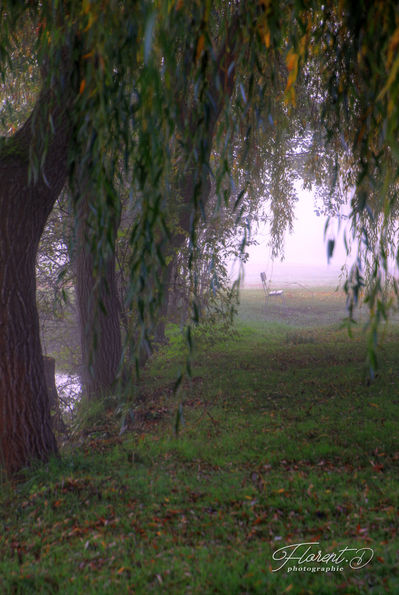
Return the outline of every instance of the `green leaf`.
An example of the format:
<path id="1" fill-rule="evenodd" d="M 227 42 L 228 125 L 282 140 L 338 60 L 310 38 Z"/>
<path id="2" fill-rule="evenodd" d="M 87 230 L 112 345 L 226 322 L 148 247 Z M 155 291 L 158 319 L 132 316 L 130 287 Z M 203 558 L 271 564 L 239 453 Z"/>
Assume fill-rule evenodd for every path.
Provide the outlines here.
<path id="1" fill-rule="evenodd" d="M 331 258 L 332 258 L 335 246 L 335 240 L 333 239 L 329 239 L 327 245 L 327 259 L 329 264 Z"/>
<path id="2" fill-rule="evenodd" d="M 148 64 L 152 44 L 154 28 L 156 20 L 156 13 L 154 12 L 148 17 L 145 29 L 144 42 L 144 64 Z"/>

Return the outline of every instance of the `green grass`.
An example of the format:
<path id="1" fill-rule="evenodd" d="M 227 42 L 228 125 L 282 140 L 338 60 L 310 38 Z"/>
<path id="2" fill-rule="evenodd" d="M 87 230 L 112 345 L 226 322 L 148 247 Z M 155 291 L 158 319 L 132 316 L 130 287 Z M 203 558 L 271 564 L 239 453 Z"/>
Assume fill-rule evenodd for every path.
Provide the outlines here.
<path id="1" fill-rule="evenodd" d="M 184 359 L 184 345 L 176 329 L 171 329 L 171 341 L 145 372 L 135 408 L 135 421 L 121 437 L 117 421 L 110 411 L 101 418 L 102 434 L 95 426 L 65 445 L 60 459 L 27 471 L 14 485 L 4 484 L 0 505 L 0 592 L 5 593 L 179 593 L 183 594 L 308 593 L 399 593 L 398 501 L 399 497 L 399 397 L 397 374 L 399 359 L 399 331 L 396 326 L 386 333 L 378 378 L 370 385 L 364 381 L 365 340 L 359 329 L 352 341 L 338 324 L 344 312 L 339 294 L 326 295 L 320 289 L 311 296 L 293 292 L 284 305 L 275 303 L 265 312 L 261 292 L 245 292 L 235 335 L 224 339 L 201 338 L 194 355 L 192 380 L 186 381 L 178 395 L 173 395 L 172 384 Z M 345 548 L 373 548 L 375 557 L 364 569 L 352 570 L 346 562 L 343 572 L 288 572 L 288 565 L 276 573 L 273 552 L 284 546 L 313 540 L 324 555 Z M 179 402 L 182 406 L 184 422 L 177 437 L 174 428 Z M 301 315 L 309 319 L 308 306 L 317 313 L 318 324 L 304 324 Z"/>

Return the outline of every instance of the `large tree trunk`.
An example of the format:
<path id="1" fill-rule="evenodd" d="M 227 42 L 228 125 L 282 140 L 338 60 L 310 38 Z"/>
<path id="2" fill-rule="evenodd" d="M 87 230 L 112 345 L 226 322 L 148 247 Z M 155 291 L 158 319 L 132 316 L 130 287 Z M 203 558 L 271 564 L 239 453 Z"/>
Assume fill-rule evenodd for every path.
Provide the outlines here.
<path id="1" fill-rule="evenodd" d="M 34 459 L 46 460 L 52 454 L 57 452 L 57 445 L 51 428 L 49 405 L 40 340 L 38 314 L 36 306 L 36 291 L 35 268 L 38 245 L 48 216 L 64 184 L 67 174 L 67 163 L 68 125 L 64 110 L 52 109 L 52 121 L 56 132 L 49 135 L 49 146 L 44 165 L 36 180 L 28 180 L 29 148 L 35 143 L 38 159 L 41 151 L 37 145 L 40 134 L 35 135 L 35 129 L 50 128 L 44 111 L 51 103 L 50 93 L 42 93 L 32 115 L 21 129 L 4 142 L 0 151 L 0 464 L 10 473 L 17 471 Z"/>
<path id="2" fill-rule="evenodd" d="M 88 194 L 83 189 L 83 194 L 80 198 L 78 204 L 78 224 L 76 242 L 73 258 L 76 278 L 76 290 L 79 318 L 82 358 L 82 379 L 87 397 L 91 399 L 103 396 L 113 390 L 117 381 L 122 355 L 122 345 L 120 323 L 120 314 L 121 310 L 117 284 L 115 265 L 115 253 L 109 255 L 102 270 L 98 272 L 95 266 L 95 259 L 89 241 L 89 226 L 88 222 L 89 206 L 87 198 Z"/>

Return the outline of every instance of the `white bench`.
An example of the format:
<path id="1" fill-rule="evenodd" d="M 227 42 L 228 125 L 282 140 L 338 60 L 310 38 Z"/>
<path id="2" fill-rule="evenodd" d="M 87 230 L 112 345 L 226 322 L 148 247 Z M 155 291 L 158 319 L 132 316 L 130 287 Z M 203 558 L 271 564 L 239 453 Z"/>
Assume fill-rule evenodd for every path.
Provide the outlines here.
<path id="1" fill-rule="evenodd" d="M 267 281 L 266 272 L 260 273 L 262 284 L 265 294 L 265 307 L 267 306 L 269 298 L 272 297 L 280 297 L 283 303 L 285 305 L 284 290 L 281 289 L 277 290 L 271 290 L 270 287 L 270 282 Z"/>

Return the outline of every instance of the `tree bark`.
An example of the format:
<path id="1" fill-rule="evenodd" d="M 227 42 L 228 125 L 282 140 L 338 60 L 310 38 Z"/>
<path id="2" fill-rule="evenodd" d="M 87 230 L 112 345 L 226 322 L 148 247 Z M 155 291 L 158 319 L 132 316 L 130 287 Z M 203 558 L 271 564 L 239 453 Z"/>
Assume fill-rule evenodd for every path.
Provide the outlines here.
<path id="1" fill-rule="evenodd" d="M 8 473 L 12 473 L 27 465 L 34 459 L 47 460 L 49 456 L 57 452 L 56 440 L 51 428 L 49 402 L 44 371 L 36 303 L 36 289 L 35 268 L 38 245 L 48 216 L 64 184 L 67 174 L 67 153 L 69 126 L 64 107 L 49 108 L 55 101 L 50 92 L 42 92 L 30 118 L 11 138 L 4 141 L 0 149 L 0 463 Z M 48 149 L 44 163 L 35 179 L 29 179 L 29 152 L 35 150 L 39 162 L 42 152 L 39 143 L 43 128 L 50 130 L 50 112 L 55 132 L 48 132 Z"/>
<path id="2" fill-rule="evenodd" d="M 115 264 L 115 253 L 108 256 L 102 271 L 96 271 L 94 254 L 89 241 L 89 205 L 87 192 L 84 186 L 77 207 L 78 224 L 75 249 L 73 257 L 76 279 L 76 289 L 82 356 L 82 380 L 88 399 L 98 398 L 113 390 L 116 384 L 122 356 L 122 344 L 120 324 L 120 316 L 121 310 L 117 282 Z"/>

